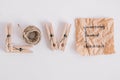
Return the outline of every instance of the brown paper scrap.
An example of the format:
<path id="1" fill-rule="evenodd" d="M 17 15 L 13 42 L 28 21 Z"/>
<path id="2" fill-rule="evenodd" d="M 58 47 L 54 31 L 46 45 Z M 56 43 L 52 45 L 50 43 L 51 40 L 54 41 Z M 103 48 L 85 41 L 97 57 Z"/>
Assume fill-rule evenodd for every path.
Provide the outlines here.
<path id="1" fill-rule="evenodd" d="M 105 54 L 105 55 L 114 53 L 115 52 L 114 47 L 114 22 L 112 18 L 78 18 L 76 19 L 75 20 L 76 36 L 76 48 L 77 52 L 78 52 L 82 55 L 94 55 Z"/>

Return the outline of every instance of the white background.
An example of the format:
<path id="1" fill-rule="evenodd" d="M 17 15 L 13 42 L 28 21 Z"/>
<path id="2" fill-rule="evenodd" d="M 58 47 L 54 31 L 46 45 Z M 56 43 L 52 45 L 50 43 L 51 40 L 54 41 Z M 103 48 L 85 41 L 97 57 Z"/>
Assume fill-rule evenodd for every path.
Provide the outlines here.
<path id="1" fill-rule="evenodd" d="M 120 80 L 120 27 L 120 1 L 118 0 L 0 0 L 0 80 Z M 75 50 L 75 31 L 74 20 L 78 17 L 110 17 L 114 18 L 115 24 L 115 29 L 114 27 L 115 35 L 114 33 L 115 42 L 115 46 L 116 54 L 105 56 L 106 55 L 94 56 L 85 56 L 87 57 L 82 56 L 78 53 Z M 41 31 L 42 35 L 42 39 L 41 39 L 40 43 L 32 48 L 33 52 L 32 54 L 24 54 L 6 53 L 5 50 L 5 33 L 4 28 L 6 23 L 9 23 L 7 22 L 12 22 L 14 26 L 13 40 L 13 44 L 19 45 L 20 44 L 25 44 L 21 36 L 21 32 L 17 25 L 19 23 L 23 29 L 27 26 L 30 25 L 35 25 L 39 27 Z M 52 22 L 54 26 L 55 32 L 58 40 L 59 40 L 63 25 L 66 22 L 72 24 L 72 26 L 67 46 L 65 52 L 59 51 L 51 51 L 49 47 L 49 43 L 47 39 L 47 37 L 44 26 L 42 24 L 46 22 Z"/>

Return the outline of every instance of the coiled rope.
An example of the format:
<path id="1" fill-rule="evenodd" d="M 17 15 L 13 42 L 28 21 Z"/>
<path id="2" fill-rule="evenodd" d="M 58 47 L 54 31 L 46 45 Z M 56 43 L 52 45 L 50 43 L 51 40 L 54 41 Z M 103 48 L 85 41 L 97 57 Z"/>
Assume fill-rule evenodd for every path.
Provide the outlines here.
<path id="1" fill-rule="evenodd" d="M 26 27 L 23 32 L 23 38 L 25 41 L 27 43 L 31 45 L 35 45 L 38 44 L 41 39 L 41 31 L 35 26 L 31 26 L 31 25 L 27 27 Z"/>

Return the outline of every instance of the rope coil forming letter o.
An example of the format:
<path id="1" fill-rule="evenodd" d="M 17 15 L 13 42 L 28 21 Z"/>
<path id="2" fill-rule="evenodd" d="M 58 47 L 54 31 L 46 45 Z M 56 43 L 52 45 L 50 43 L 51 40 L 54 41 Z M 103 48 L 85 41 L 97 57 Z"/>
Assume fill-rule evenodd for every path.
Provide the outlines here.
<path id="1" fill-rule="evenodd" d="M 23 32 L 23 38 L 25 41 L 27 43 L 31 45 L 35 45 L 39 43 L 41 39 L 41 31 L 35 26 L 31 26 L 31 25 L 27 27 L 26 27 Z"/>

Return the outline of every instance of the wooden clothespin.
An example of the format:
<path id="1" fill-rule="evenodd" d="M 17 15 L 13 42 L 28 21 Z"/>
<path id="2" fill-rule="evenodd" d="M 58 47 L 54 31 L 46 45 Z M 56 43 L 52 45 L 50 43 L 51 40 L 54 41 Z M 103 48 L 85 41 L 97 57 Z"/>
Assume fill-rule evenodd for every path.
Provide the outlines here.
<path id="1" fill-rule="evenodd" d="M 7 24 L 5 28 L 7 29 L 5 29 L 6 35 L 6 50 L 7 52 L 11 52 L 13 49 L 11 48 L 13 48 L 11 35 L 12 33 L 12 24 L 8 23 L 10 24 Z"/>
<path id="2" fill-rule="evenodd" d="M 51 49 L 54 50 L 58 49 L 58 47 L 54 33 L 53 29 L 52 24 L 48 25 L 49 24 L 45 24 L 46 29 L 47 33 L 49 39 L 51 44 L 49 45 L 51 45 Z"/>
<path id="3" fill-rule="evenodd" d="M 13 46 L 13 51 L 11 52 L 16 53 L 22 53 L 20 52 L 28 53 L 32 53 L 31 49 L 30 51 L 29 49 L 33 46 L 28 45 L 30 46 L 27 45 L 23 45 L 25 46 Z"/>
<path id="4" fill-rule="evenodd" d="M 65 47 L 67 43 L 67 41 L 69 34 L 71 26 L 71 24 L 65 24 L 64 30 L 59 43 L 59 49 L 63 51 L 65 50 Z"/>
<path id="5" fill-rule="evenodd" d="M 12 32 L 12 24 L 7 24 L 6 29 L 6 50 L 7 52 L 16 53 L 31 53 L 33 51 L 29 50 L 32 46 L 28 45 L 18 46 L 14 46 L 12 43 L 12 36 L 11 38 Z"/>

